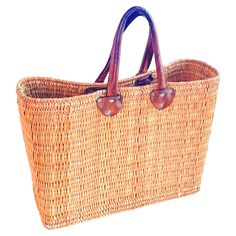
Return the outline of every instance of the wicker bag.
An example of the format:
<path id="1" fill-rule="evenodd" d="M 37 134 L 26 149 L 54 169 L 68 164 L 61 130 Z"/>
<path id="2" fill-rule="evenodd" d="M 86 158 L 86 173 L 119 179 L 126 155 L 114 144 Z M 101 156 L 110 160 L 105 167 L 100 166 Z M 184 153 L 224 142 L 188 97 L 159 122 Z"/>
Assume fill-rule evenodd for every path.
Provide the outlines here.
<path id="1" fill-rule="evenodd" d="M 117 212 L 135 208 L 155 202 L 191 194 L 199 190 L 212 122 L 217 92 L 219 77 L 217 70 L 203 62 L 192 60 L 180 60 L 162 68 L 156 31 L 152 20 L 148 12 L 140 7 L 133 7 L 125 13 L 119 25 L 114 39 L 110 57 L 106 66 L 95 83 L 79 83 L 39 77 L 24 78 L 17 84 L 17 92 L 18 104 L 24 139 L 32 176 L 34 194 L 43 224 L 48 228 L 56 228 Z M 118 82 L 118 75 L 122 34 L 131 22 L 138 16 L 143 16 L 149 21 L 150 33 L 146 49 L 138 75 Z M 156 70 L 147 72 L 154 53 Z M 109 71 L 108 84 L 101 83 Z"/>

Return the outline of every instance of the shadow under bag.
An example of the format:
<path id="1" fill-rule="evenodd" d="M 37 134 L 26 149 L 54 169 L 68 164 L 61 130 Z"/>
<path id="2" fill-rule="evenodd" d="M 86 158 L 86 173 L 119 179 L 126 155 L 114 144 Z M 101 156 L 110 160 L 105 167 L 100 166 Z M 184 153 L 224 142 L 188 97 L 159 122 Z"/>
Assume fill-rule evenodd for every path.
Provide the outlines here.
<path id="1" fill-rule="evenodd" d="M 199 190 L 215 106 L 219 77 L 217 70 L 203 62 L 194 60 L 179 60 L 163 67 L 161 61 L 158 41 L 155 27 L 150 15 L 143 7 L 133 7 L 126 12 L 121 20 L 115 35 L 111 52 L 108 62 L 95 83 L 88 83 L 72 82 L 49 78 L 39 77 L 24 78 L 17 84 L 17 98 L 24 139 L 32 176 L 34 195 L 43 224 L 48 228 L 55 228 L 64 226 L 117 212 L 135 208 L 156 202 L 191 194 Z M 130 23 L 138 16 L 142 16 L 147 19 L 150 29 L 146 48 L 138 75 L 118 82 L 121 43 L 123 33 Z M 156 70 L 147 72 L 154 54 Z M 103 83 L 108 73 L 108 84 Z"/>

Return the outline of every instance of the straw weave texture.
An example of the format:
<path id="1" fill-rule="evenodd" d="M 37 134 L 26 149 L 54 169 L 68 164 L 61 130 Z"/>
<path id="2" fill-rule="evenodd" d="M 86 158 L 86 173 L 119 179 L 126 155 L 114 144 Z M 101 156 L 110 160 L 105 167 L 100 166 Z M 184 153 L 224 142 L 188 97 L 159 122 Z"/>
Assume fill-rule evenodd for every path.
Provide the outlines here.
<path id="1" fill-rule="evenodd" d="M 150 100 L 150 93 L 156 86 L 156 78 L 151 85 L 135 87 L 133 82 L 142 75 L 119 81 L 120 91 L 123 97 L 123 105 L 121 111 L 113 117 L 105 117 L 96 106 L 96 99 L 106 92 L 102 90 L 89 94 L 82 94 L 85 88 L 93 86 L 104 86 L 104 84 L 79 83 L 39 77 L 25 78 L 18 83 L 17 90 L 18 103 L 24 139 L 32 176 L 34 194 L 43 224 L 48 228 L 56 228 L 125 210 L 131 209 L 155 202 L 190 194 L 199 190 L 212 122 L 214 111 L 219 78 L 216 70 L 203 62 L 191 60 L 179 60 L 163 68 L 169 85 L 176 90 L 176 95 L 172 104 L 167 108 L 161 111 L 155 109 Z M 155 79 L 155 71 L 149 72 Z"/>

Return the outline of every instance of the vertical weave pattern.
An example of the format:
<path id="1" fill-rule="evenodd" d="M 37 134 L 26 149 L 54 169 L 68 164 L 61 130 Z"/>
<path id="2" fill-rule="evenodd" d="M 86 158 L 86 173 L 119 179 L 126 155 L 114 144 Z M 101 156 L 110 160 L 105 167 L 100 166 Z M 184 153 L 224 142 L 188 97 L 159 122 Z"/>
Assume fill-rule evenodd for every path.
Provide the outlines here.
<path id="1" fill-rule="evenodd" d="M 20 81 L 17 87 L 18 103 L 25 144 L 32 175 L 34 194 L 43 224 L 48 228 L 55 228 L 113 213 L 142 206 L 148 204 L 193 193 L 199 189 L 208 143 L 214 110 L 219 78 L 216 70 L 203 62 L 191 60 L 181 60 L 168 65 L 164 69 L 169 86 L 176 89 L 176 96 L 172 105 L 161 111 L 154 108 L 150 100 L 150 93 L 156 86 L 156 78 L 153 84 L 140 87 L 133 86 L 134 82 L 138 77 L 133 77 L 120 82 L 120 91 L 123 97 L 123 107 L 117 115 L 112 117 L 106 117 L 97 109 L 96 99 L 106 92 L 102 90 L 89 94 L 82 94 L 86 87 L 97 86 L 104 86 L 100 84 L 76 83 L 47 78 L 27 78 Z M 155 78 L 155 72 L 150 72 Z"/>

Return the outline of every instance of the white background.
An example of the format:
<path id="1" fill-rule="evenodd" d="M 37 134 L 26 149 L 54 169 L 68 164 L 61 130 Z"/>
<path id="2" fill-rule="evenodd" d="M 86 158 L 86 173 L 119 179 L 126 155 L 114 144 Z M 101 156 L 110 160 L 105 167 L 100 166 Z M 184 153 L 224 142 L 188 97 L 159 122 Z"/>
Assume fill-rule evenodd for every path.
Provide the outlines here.
<path id="1" fill-rule="evenodd" d="M 236 145 L 236 97 L 236 46 L 236 18 L 234 1 L 226 0 L 177 0 L 114 1 L 108 0 L 93 1 L 89 0 L 80 1 L 76 0 L 0 0 L 0 146 L 0 235 L 65 235 L 69 236 L 76 235 L 179 235 L 219 235 L 236 236 L 236 155 L 235 151 Z M 164 64 L 180 58 L 193 58 L 205 61 L 217 68 L 220 72 L 221 78 L 213 127 L 200 192 L 191 196 L 156 204 L 135 210 L 121 213 L 60 229 L 49 231 L 42 226 L 33 196 L 30 172 L 24 146 L 16 101 L 15 88 L 19 79 L 26 76 L 37 75 L 77 81 L 94 81 L 105 64 L 108 56 L 115 31 L 119 21 L 124 12 L 133 5 L 140 5 L 148 9 L 156 23 L 161 47 L 162 58 Z M 144 19 L 138 18 L 129 28 L 123 39 L 120 79 L 136 74 L 140 64 L 148 32 L 148 26 Z"/>

